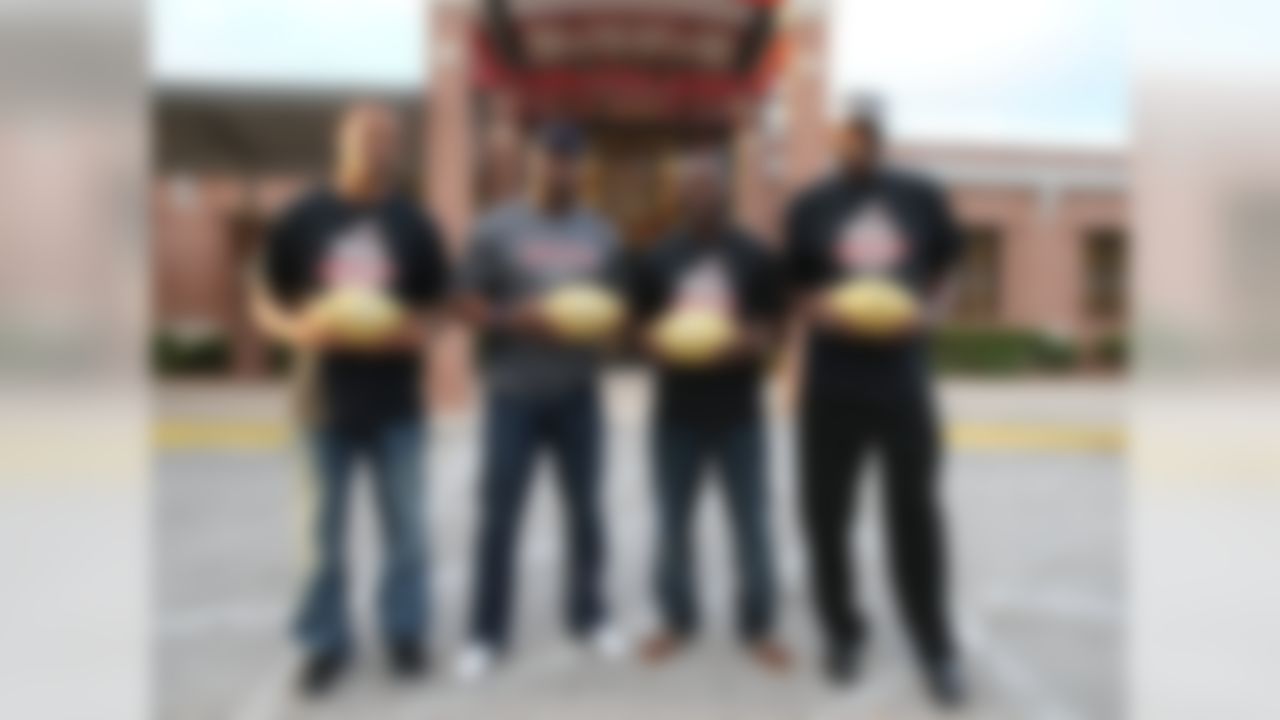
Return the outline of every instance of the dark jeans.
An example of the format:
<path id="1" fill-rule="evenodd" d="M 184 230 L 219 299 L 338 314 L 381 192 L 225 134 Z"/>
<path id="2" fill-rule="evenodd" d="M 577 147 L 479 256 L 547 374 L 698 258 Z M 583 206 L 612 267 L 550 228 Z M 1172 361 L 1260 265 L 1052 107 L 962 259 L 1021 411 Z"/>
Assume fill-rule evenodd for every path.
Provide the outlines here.
<path id="1" fill-rule="evenodd" d="M 350 648 L 351 637 L 347 595 L 347 566 L 345 555 L 349 498 L 357 460 L 369 461 L 384 550 L 379 603 L 381 633 L 388 642 L 423 641 L 427 630 L 428 581 L 421 458 L 425 424 L 413 418 L 358 432 L 331 427 L 316 427 L 309 432 L 309 448 L 314 467 L 315 509 L 313 519 L 314 567 L 293 627 L 298 639 L 309 652 L 345 654 Z"/>
<path id="2" fill-rule="evenodd" d="M 857 515 L 858 477 L 864 458 L 872 451 L 878 454 L 885 470 L 883 493 L 894 584 L 900 611 L 908 624 L 917 650 L 926 657 L 947 657 L 955 651 L 947 613 L 947 575 L 943 518 L 936 491 L 940 448 L 939 429 L 929 393 L 924 390 L 862 400 L 810 396 L 803 410 L 800 451 L 803 502 L 819 618 L 832 643 L 848 643 L 862 638 L 865 625 L 856 598 L 856 578 L 849 550 L 850 526 Z"/>
<path id="3" fill-rule="evenodd" d="M 472 629 L 473 639 L 502 649 L 508 643 L 510 609 L 516 590 L 512 567 L 520 525 L 538 451 L 546 446 L 556 461 L 565 509 L 569 558 L 566 594 L 566 621 L 576 635 L 592 630 L 603 620 L 606 612 L 602 593 L 605 540 L 599 498 L 602 452 L 602 423 L 597 391 L 593 386 L 583 386 L 564 392 L 544 395 L 495 392 L 488 399 L 479 530 L 475 571 Z"/>
<path id="4" fill-rule="evenodd" d="M 658 602 L 669 629 L 684 636 L 696 632 L 699 623 L 692 538 L 698 488 L 707 460 L 715 464 L 722 478 L 735 547 L 739 582 L 739 629 L 748 641 L 771 632 L 775 611 L 775 586 L 768 516 L 768 491 L 766 481 L 765 435 L 759 416 L 734 422 L 713 424 L 664 420 L 656 423 L 653 446 L 657 508 L 657 550 L 654 580 Z"/>

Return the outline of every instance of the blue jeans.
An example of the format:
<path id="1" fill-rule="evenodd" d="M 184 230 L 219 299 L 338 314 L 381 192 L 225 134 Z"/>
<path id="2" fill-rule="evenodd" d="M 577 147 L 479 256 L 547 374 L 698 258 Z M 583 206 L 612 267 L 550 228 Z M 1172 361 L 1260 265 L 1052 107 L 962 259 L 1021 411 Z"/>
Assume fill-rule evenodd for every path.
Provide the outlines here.
<path id="1" fill-rule="evenodd" d="M 754 640 L 772 631 L 776 605 L 774 572 L 768 514 L 768 493 L 766 479 L 765 431 L 758 416 L 725 424 L 711 424 L 662 419 L 655 425 L 653 439 L 657 513 L 657 547 L 654 583 L 659 606 L 669 630 L 682 636 L 696 633 L 699 622 L 696 596 L 692 521 L 701 477 L 707 459 L 715 463 L 723 480 L 739 577 L 739 629 L 744 639 Z"/>
<path id="2" fill-rule="evenodd" d="M 475 571 L 472 625 L 473 640 L 501 649 L 508 644 L 511 606 L 516 590 L 512 564 L 537 452 L 545 446 L 556 460 L 567 525 L 566 545 L 569 555 L 565 594 L 565 620 L 574 634 L 585 634 L 603 621 L 606 612 L 602 589 L 606 548 L 599 494 L 602 451 L 602 421 L 596 387 L 584 386 L 553 394 L 519 394 L 496 391 L 488 397 Z"/>
<path id="3" fill-rule="evenodd" d="M 423 421 L 414 419 L 394 422 L 361 432 L 332 427 L 311 428 L 309 437 L 316 497 L 313 521 L 314 565 L 295 623 L 296 637 L 309 652 L 345 654 L 351 645 L 345 552 L 349 499 L 357 460 L 369 461 L 384 551 L 378 603 L 381 634 L 388 643 L 424 641 L 427 630 L 428 581 L 421 458 L 425 433 Z"/>

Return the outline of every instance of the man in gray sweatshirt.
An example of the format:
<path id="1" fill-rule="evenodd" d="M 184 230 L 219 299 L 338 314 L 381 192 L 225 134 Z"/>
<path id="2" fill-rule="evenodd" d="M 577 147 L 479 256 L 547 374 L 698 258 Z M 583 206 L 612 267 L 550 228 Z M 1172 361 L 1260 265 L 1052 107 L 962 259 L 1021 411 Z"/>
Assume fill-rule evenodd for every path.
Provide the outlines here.
<path id="1" fill-rule="evenodd" d="M 514 596 L 513 563 L 518 530 L 537 454 L 545 448 L 555 457 L 568 526 L 569 575 L 565 615 L 571 631 L 609 656 L 623 652 L 621 637 L 608 624 L 603 589 L 605 537 L 599 504 L 604 430 L 597 386 L 599 351 L 562 339 L 541 309 L 546 292 L 569 283 L 590 282 L 613 286 L 620 282 L 620 250 L 614 229 L 606 220 L 579 203 L 583 141 L 578 130 L 569 125 L 548 125 L 537 135 L 532 161 L 530 191 L 526 197 L 496 208 L 479 221 L 464 262 L 460 287 L 462 314 L 480 330 L 487 388 L 481 502 L 474 581 L 470 646 L 459 659 L 457 670 L 461 679 L 474 679 L 487 673 L 508 643 L 510 608 Z"/>

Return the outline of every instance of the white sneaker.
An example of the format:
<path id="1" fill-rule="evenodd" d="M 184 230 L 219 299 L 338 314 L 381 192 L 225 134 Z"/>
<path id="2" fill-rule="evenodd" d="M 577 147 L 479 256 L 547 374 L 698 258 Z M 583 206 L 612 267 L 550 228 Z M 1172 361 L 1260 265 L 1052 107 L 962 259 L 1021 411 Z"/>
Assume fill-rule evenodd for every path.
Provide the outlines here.
<path id="1" fill-rule="evenodd" d="M 496 653 L 491 646 L 479 643 L 474 643 L 466 647 L 456 662 L 455 671 L 455 677 L 459 682 L 467 684 L 478 682 L 492 673 L 496 660 Z"/>
<path id="2" fill-rule="evenodd" d="M 630 644 L 628 639 L 622 632 L 612 625 L 604 624 L 592 631 L 589 641 L 591 647 L 598 656 L 610 661 L 616 661 L 624 658 L 630 653 Z"/>

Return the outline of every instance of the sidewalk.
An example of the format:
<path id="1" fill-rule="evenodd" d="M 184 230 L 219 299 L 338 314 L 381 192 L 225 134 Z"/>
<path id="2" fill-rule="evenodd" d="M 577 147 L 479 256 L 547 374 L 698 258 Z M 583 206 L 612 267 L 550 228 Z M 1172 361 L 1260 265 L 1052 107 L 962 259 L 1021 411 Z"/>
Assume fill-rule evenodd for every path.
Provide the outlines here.
<path id="1" fill-rule="evenodd" d="M 822 681 L 798 512 L 791 433 L 770 434 L 773 515 L 783 604 L 782 633 L 796 650 L 799 665 L 789 678 L 769 677 L 750 664 L 732 638 L 733 565 L 720 494 L 710 486 L 699 508 L 700 576 L 708 628 L 697 648 L 664 669 L 600 663 L 567 642 L 561 630 L 562 533 L 554 484 L 537 481 L 522 537 L 517 651 L 493 682 L 474 688 L 458 687 L 449 676 L 449 664 L 462 643 L 468 608 L 480 452 L 473 414 L 437 421 L 427 455 L 428 513 L 432 520 L 436 672 L 422 683 L 399 684 L 389 679 L 370 625 L 380 547 L 367 492 L 355 493 L 351 595 L 362 641 L 355 673 L 333 698 L 317 705 L 299 702 L 291 690 L 295 655 L 284 634 L 304 567 L 307 485 L 291 445 L 279 387 L 187 385 L 162 387 L 156 407 L 163 447 L 155 462 L 158 714 L 167 718 L 335 718 L 364 717 L 511 720 L 584 718 L 803 720 L 931 717 L 901 631 L 885 566 L 878 482 L 868 482 L 860 542 L 862 589 L 874 630 L 866 680 L 851 691 L 835 691 Z M 942 484 L 952 530 L 956 612 L 975 687 L 975 706 L 961 718 L 1118 718 L 1122 709 L 1123 567 L 1123 468 L 1120 456 L 1098 444 L 1060 442 L 1072 432 L 1118 436 L 1120 392 L 1114 385 L 1073 381 L 1069 383 L 953 383 L 944 388 L 955 440 Z M 649 584 L 653 524 L 642 384 L 626 376 L 612 381 L 606 503 L 611 547 L 610 590 L 620 624 L 638 633 L 654 621 Z"/>

